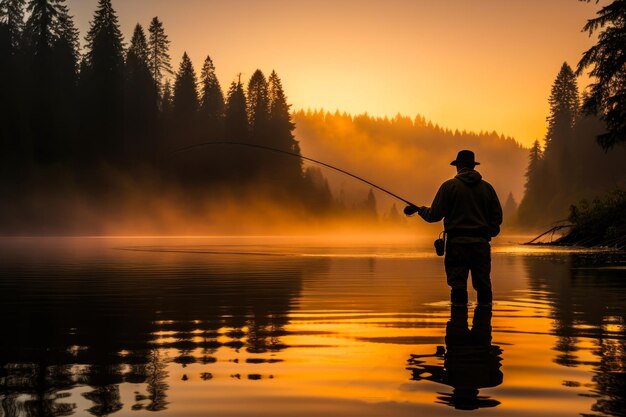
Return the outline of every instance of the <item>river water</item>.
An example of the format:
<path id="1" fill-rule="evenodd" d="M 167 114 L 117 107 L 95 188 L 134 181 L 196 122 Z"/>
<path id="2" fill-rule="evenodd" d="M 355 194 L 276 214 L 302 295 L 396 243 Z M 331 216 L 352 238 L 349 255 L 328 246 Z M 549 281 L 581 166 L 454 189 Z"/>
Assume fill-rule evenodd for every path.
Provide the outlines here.
<path id="1" fill-rule="evenodd" d="M 521 247 L 501 237 L 493 246 L 494 307 L 450 307 L 442 260 L 435 255 L 429 240 L 314 237 L 213 237 L 201 238 L 0 238 L 0 416 L 135 416 L 151 412 L 164 416 L 435 416 L 482 414 L 497 416 L 624 416 L 626 411 L 626 328 L 626 265 L 619 256 L 590 252 Z"/>

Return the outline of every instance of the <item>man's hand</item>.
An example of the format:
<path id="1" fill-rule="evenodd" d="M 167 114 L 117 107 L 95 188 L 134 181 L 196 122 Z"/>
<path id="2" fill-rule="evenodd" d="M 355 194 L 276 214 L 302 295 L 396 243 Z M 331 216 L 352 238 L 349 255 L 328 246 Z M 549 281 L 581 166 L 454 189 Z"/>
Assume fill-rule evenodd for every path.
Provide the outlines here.
<path id="1" fill-rule="evenodd" d="M 426 207 L 422 206 L 419 207 L 414 205 L 409 205 L 404 208 L 404 214 L 407 216 L 411 216 L 415 214 L 416 213 L 421 214 L 422 212 Z"/>

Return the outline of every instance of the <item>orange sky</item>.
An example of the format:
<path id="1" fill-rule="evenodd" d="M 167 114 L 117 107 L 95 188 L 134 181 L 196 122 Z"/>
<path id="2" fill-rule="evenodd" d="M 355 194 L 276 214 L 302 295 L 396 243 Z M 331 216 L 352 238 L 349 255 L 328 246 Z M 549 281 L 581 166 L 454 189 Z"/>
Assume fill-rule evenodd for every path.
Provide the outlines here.
<path id="1" fill-rule="evenodd" d="M 527 145 L 544 135 L 550 86 L 564 60 L 575 66 L 582 52 L 594 43 L 580 29 L 599 7 L 595 2 L 584 3 L 574 0 L 353 0 L 280 1 L 242 0 L 220 1 L 202 0 L 113 0 L 127 42 L 137 21 L 146 27 L 153 16 L 160 16 L 170 37 L 173 66 L 177 69 L 183 50 L 187 51 L 198 68 L 208 53 L 213 59 L 224 90 L 240 71 L 246 80 L 258 67 L 268 74 L 273 68 L 279 73 L 294 109 L 319 108 L 377 115 L 419 114 L 446 127 L 473 130 L 494 130 L 512 136 Z M 68 0 L 68 4 L 84 37 L 98 0 Z"/>

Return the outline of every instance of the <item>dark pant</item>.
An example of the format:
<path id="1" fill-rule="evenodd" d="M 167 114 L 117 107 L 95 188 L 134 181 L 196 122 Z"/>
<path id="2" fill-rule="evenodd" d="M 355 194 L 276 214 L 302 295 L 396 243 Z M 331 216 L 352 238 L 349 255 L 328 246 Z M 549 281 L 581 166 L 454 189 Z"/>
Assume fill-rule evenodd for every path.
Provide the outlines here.
<path id="1" fill-rule="evenodd" d="M 472 284 L 477 293 L 478 304 L 486 304 L 492 302 L 492 294 L 490 277 L 491 263 L 490 244 L 487 242 L 465 243 L 457 243 L 448 241 L 446 246 L 445 265 L 448 285 L 451 287 L 451 299 L 454 304 L 465 304 L 468 302 L 467 287 L 467 282 L 469 273 L 471 270 Z"/>

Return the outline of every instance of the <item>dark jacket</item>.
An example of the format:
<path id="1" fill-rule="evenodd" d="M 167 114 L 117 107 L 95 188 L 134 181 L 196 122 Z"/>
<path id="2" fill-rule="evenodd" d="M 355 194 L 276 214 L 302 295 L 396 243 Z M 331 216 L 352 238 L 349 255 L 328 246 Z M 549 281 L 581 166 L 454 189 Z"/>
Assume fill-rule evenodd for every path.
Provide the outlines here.
<path id="1" fill-rule="evenodd" d="M 498 235 L 502 221 L 502 208 L 496 193 L 492 186 L 483 180 L 480 173 L 472 169 L 463 169 L 456 177 L 445 182 L 441 186 L 434 199 L 430 208 L 424 208 L 419 215 L 428 222 L 437 222 L 444 219 L 444 227 L 450 239 L 488 240 Z"/>

